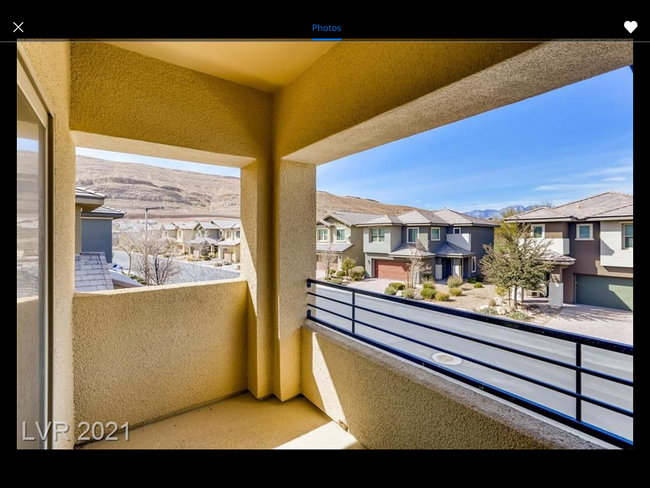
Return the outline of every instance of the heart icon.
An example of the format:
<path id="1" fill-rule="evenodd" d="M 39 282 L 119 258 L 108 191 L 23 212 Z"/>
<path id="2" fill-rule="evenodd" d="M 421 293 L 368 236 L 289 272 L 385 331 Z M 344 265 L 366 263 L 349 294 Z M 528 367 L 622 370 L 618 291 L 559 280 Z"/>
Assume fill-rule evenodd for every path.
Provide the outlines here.
<path id="1" fill-rule="evenodd" d="M 636 29 L 638 25 L 636 21 L 627 21 L 624 23 L 624 27 L 629 31 L 627 32 L 631 33 Z"/>

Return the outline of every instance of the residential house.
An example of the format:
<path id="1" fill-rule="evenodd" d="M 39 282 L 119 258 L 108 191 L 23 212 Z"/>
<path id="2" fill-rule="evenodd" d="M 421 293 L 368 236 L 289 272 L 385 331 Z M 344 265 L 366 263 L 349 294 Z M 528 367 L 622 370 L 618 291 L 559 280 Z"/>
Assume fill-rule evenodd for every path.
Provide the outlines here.
<path id="1" fill-rule="evenodd" d="M 225 220 L 220 219 L 216 220 L 212 220 L 212 223 L 218 226 L 220 230 L 222 239 L 216 245 L 218 252 L 218 258 L 228 260 L 236 263 L 240 261 L 241 254 L 240 250 L 241 236 L 241 221 L 237 220 Z"/>
<path id="2" fill-rule="evenodd" d="M 317 269 L 326 269 L 329 260 L 330 269 L 339 269 L 344 259 L 349 257 L 355 260 L 358 265 L 364 266 L 363 239 L 363 228 L 359 227 L 359 223 L 381 216 L 377 214 L 339 211 L 333 211 L 321 219 L 317 219 L 316 231 Z"/>
<path id="3" fill-rule="evenodd" d="M 196 238 L 196 231 L 200 223 L 191 221 L 187 222 L 178 221 L 171 223 L 177 227 L 177 237 L 176 250 L 184 254 L 188 254 L 191 248 L 190 241 Z"/>
<path id="4" fill-rule="evenodd" d="M 363 245 L 365 256 L 365 268 L 370 277 L 407 281 L 409 276 L 411 260 L 418 255 L 436 280 L 441 280 L 453 275 L 459 276 L 465 279 L 480 276 L 480 260 L 485 253 L 484 245 L 493 243 L 495 223 L 490 221 L 470 216 L 445 208 L 438 211 L 415 210 L 398 216 L 384 215 L 358 224 L 364 229 Z M 421 281 L 425 272 L 421 270 L 416 275 L 416 282 Z M 419 242 L 422 246 L 415 246 Z"/>
<path id="5" fill-rule="evenodd" d="M 551 282 L 548 293 L 551 302 L 580 303 L 626 310 L 633 310 L 633 196 L 622 193 L 609 192 L 554 207 L 542 207 L 510 217 L 507 221 L 529 224 L 534 237 L 550 241 L 549 257 L 557 264 L 551 273 Z"/>
<path id="6" fill-rule="evenodd" d="M 221 239 L 221 228 L 216 224 L 210 221 L 199 222 L 196 231 L 196 237 L 189 242 L 191 252 L 197 255 L 205 255 L 217 252 L 217 246 Z"/>

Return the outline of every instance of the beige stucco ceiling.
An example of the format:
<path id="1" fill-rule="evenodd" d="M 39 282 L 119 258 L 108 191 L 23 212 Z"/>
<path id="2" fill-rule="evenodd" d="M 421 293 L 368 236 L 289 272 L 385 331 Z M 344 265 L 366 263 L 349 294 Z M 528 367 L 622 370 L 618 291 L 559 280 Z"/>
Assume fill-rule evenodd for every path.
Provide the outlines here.
<path id="1" fill-rule="evenodd" d="M 141 42 L 109 42 L 113 45 L 167 62 L 215 76 L 271 93 L 287 85 L 321 56 L 336 44 L 336 42 L 314 41 L 271 41 L 261 42 L 243 41 L 239 42 L 225 41 L 145 41 Z"/>

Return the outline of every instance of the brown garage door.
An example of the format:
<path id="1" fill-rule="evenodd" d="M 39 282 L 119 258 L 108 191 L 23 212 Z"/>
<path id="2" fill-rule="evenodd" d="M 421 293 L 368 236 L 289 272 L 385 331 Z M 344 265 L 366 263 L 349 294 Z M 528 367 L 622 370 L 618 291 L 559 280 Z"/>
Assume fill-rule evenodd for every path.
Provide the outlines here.
<path id="1" fill-rule="evenodd" d="M 397 261 L 387 261 L 377 260 L 375 263 L 375 278 L 381 278 L 392 279 L 402 281 L 406 281 L 408 276 L 408 263 Z"/>

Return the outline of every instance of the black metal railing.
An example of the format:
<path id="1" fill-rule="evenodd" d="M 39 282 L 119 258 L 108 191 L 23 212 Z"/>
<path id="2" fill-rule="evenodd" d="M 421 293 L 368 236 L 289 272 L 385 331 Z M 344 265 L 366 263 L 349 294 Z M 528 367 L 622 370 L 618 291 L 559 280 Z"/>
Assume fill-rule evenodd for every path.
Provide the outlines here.
<path id="1" fill-rule="evenodd" d="M 306 287 L 311 288 L 313 284 L 327 287 L 349 293 L 350 302 L 310 291 L 308 295 L 350 308 L 350 314 L 346 315 L 313 303 L 308 303 L 307 319 L 350 336 L 425 367 L 443 374 L 580 431 L 619 447 L 628 448 L 633 446 L 633 441 L 582 420 L 583 402 L 590 404 L 629 418 L 633 418 L 633 412 L 627 409 L 584 394 L 583 389 L 583 374 L 633 389 L 633 381 L 583 366 L 583 345 L 628 356 L 633 356 L 633 346 L 536 326 L 519 321 L 436 305 L 431 303 L 402 298 L 334 284 L 324 281 L 308 279 Z M 575 364 L 470 335 L 365 306 L 358 303 L 357 294 L 418 309 L 432 311 L 475 321 L 477 325 L 484 324 L 503 327 L 568 342 L 575 344 Z M 549 364 L 575 372 L 575 391 L 497 365 L 485 358 L 474 357 L 374 324 L 359 318 L 357 311 L 362 311 L 381 317 L 460 339 Z M 575 416 L 571 416 L 486 382 L 367 336 L 358 332 L 358 325 L 416 345 L 439 351 L 488 369 L 575 399 Z M 350 322 L 350 330 L 316 316 L 319 311 Z"/>

